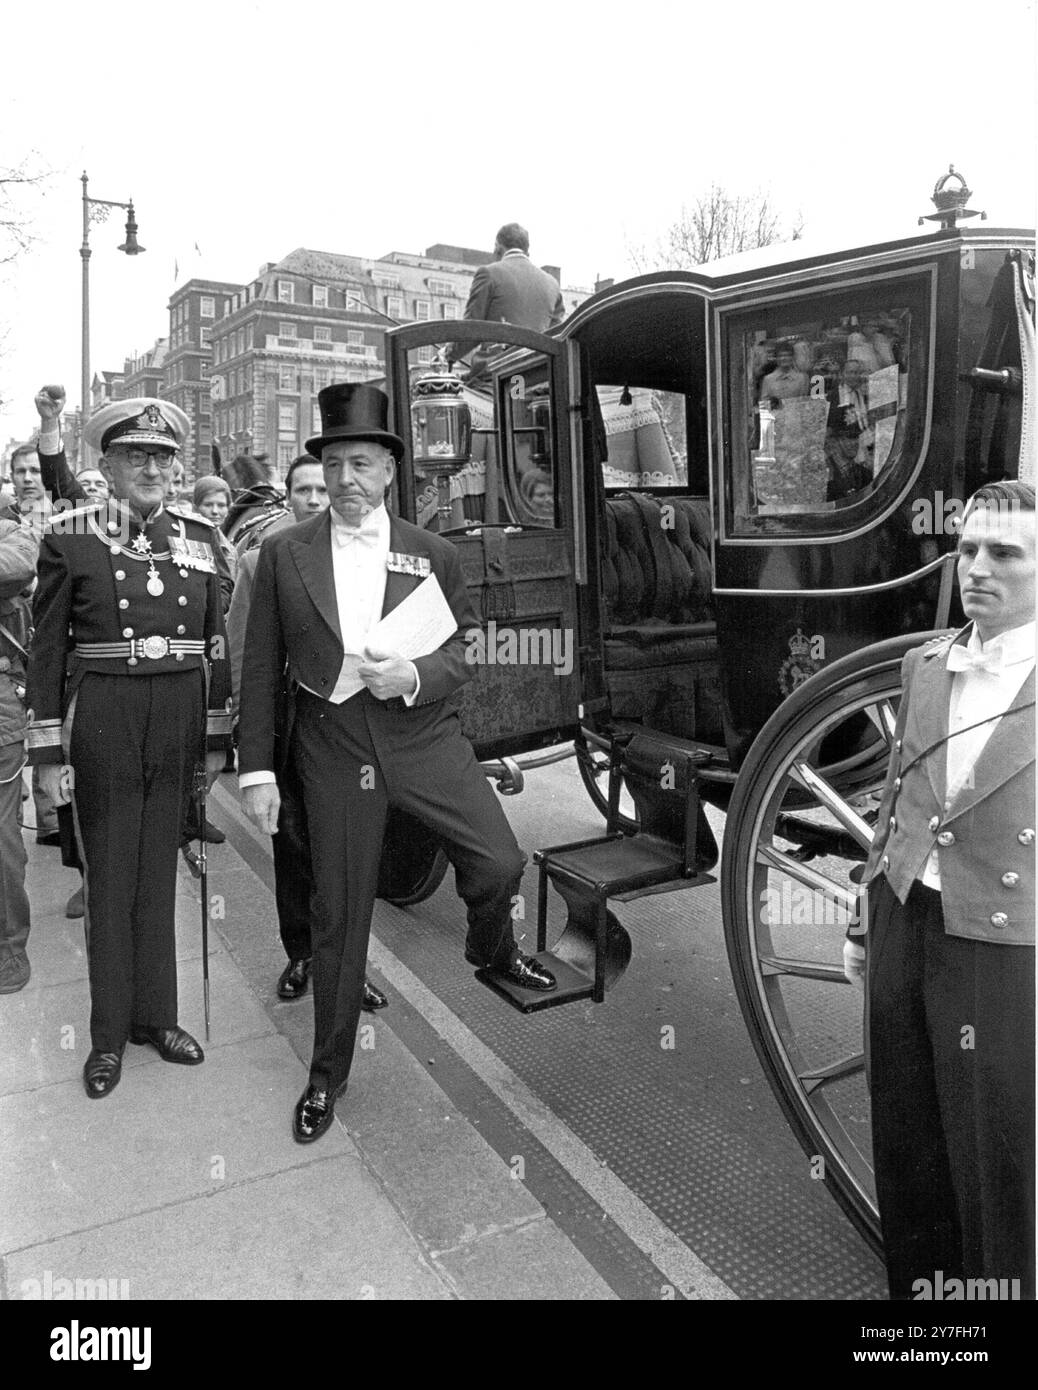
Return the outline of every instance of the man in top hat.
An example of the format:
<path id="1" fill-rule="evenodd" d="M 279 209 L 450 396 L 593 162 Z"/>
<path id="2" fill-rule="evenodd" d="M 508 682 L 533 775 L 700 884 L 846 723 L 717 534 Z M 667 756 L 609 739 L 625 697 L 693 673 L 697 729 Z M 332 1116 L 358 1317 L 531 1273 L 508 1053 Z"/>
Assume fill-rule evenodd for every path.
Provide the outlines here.
<path id="1" fill-rule="evenodd" d="M 309 829 L 315 890 L 312 933 L 315 1035 L 308 1085 L 295 1108 L 292 1133 L 298 1142 L 313 1142 L 331 1125 L 336 1095 L 348 1078 L 361 1005 L 368 940 L 387 813 L 391 805 L 410 813 L 436 832 L 455 868 L 457 888 L 468 909 L 467 959 L 533 990 L 553 990 L 556 981 L 537 961 L 520 955 L 514 942 L 510 913 L 525 859 L 461 729 L 452 696 L 472 675 L 463 634 L 477 625 L 456 552 L 450 543 L 387 514 L 384 499 L 404 443 L 387 429 L 387 398 L 370 385 L 334 385 L 319 392 L 323 433 L 307 442 L 307 451 L 320 458 L 331 503 L 329 510 L 266 539 L 260 551 L 243 655 L 238 769 L 246 812 L 263 831 L 275 833 L 279 807 L 273 758 L 278 701 L 286 667 L 290 689 L 288 756 L 301 785 Z M 438 649 L 413 661 L 368 645 L 367 632 L 427 578 L 436 579 L 458 627 Z"/>
<path id="2" fill-rule="evenodd" d="M 868 995 L 874 1164 L 891 1298 L 934 1297 L 938 1280 L 1020 1280 L 1015 1297 L 1034 1298 L 1035 636 L 1035 494 L 1027 483 L 1011 481 L 983 486 L 968 503 L 958 543 L 958 576 L 967 628 L 907 653 L 890 767 L 864 877 L 868 885 Z M 852 979 L 864 969 L 862 948 L 851 939 L 845 949 L 846 970 Z"/>
<path id="3" fill-rule="evenodd" d="M 192 514 L 163 506 L 173 461 L 188 432 L 187 416 L 169 401 L 139 398 L 109 404 L 95 414 L 83 432 L 87 443 L 98 450 L 112 498 L 55 514 L 41 545 L 34 610 L 35 637 L 28 667 L 29 758 L 56 799 L 72 801 L 85 876 L 86 924 L 91 1001 L 91 1050 L 83 1070 L 88 1097 L 104 1098 L 118 1085 L 125 1042 L 152 1045 L 166 1061 L 195 1066 L 205 1059 L 197 1042 L 178 1026 L 174 906 L 180 818 L 199 761 L 215 772 L 224 765 L 230 732 L 230 684 L 217 569 L 210 527 Z"/>

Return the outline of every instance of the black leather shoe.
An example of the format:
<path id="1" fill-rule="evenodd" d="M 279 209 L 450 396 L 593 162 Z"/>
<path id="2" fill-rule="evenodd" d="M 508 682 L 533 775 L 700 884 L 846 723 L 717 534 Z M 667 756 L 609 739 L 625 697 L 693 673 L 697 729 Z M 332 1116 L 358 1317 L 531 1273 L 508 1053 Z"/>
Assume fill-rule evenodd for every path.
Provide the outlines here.
<path id="1" fill-rule="evenodd" d="M 310 1143 L 321 1137 L 331 1124 L 334 1118 L 334 1097 L 330 1091 L 319 1089 L 311 1084 L 306 1089 L 295 1107 L 292 1130 L 294 1139 L 300 1143 Z"/>
<path id="2" fill-rule="evenodd" d="M 155 1047 L 164 1061 L 186 1065 L 198 1065 L 204 1061 L 204 1053 L 197 1041 L 181 1028 L 177 1027 L 166 1029 L 146 1027 L 136 1027 L 131 1030 L 130 1041 L 137 1045 L 148 1044 Z"/>
<path id="3" fill-rule="evenodd" d="M 389 1000 L 385 994 L 365 979 L 362 1003 L 362 1011 L 372 1012 L 388 1007 Z"/>
<path id="4" fill-rule="evenodd" d="M 493 972 L 524 988 L 544 992 L 548 992 L 555 989 L 557 984 L 555 977 L 535 958 L 525 956 L 518 952 L 516 958 L 512 964 L 502 967 L 493 967 Z"/>
<path id="5" fill-rule="evenodd" d="M 121 1078 L 121 1069 L 122 1051 L 114 1052 L 102 1052 L 92 1049 L 85 1063 L 83 1073 L 85 1089 L 89 1098 L 103 1098 L 113 1090 Z"/>
<path id="6" fill-rule="evenodd" d="M 290 961 L 279 978 L 277 985 L 277 993 L 280 998 L 290 1000 L 303 997 L 307 992 L 311 969 L 311 958 L 299 958 Z"/>

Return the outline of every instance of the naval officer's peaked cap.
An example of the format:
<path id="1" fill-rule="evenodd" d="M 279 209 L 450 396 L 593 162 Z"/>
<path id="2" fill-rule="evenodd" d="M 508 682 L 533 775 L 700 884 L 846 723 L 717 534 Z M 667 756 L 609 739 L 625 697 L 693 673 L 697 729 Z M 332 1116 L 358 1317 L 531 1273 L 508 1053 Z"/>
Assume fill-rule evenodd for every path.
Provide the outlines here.
<path id="1" fill-rule="evenodd" d="M 85 443 L 103 453 L 112 445 L 163 447 L 173 452 L 183 446 L 191 425 L 185 412 L 169 401 L 150 398 L 132 398 L 109 403 L 96 412 L 87 423 L 84 432 Z"/>

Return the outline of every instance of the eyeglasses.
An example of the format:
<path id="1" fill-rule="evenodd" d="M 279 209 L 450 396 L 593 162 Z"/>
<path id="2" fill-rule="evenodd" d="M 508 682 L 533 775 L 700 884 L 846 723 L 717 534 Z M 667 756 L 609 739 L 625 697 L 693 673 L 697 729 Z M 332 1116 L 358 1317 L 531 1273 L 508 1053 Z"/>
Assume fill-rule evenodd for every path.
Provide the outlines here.
<path id="1" fill-rule="evenodd" d="M 114 452 L 118 457 L 126 460 L 134 469 L 139 470 L 145 468 L 153 459 L 160 469 L 166 469 L 171 467 L 175 461 L 175 453 L 165 449 L 146 450 L 138 448 L 125 448 Z"/>

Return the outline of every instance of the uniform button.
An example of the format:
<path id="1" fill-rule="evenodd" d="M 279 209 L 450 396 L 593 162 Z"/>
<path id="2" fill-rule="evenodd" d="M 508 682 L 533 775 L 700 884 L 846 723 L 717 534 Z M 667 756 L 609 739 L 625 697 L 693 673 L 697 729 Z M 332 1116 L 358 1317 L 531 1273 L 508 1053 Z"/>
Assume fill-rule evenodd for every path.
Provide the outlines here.
<path id="1" fill-rule="evenodd" d="M 902 780 L 900 777 L 896 777 L 893 785 L 895 792 L 900 791 L 902 784 Z"/>
<path id="2" fill-rule="evenodd" d="M 175 653 L 175 658 L 178 662 L 182 662 L 184 659 L 184 653 L 182 652 Z"/>
<path id="3" fill-rule="evenodd" d="M 891 831 L 896 831 L 897 825 L 896 817 L 891 816 L 889 820 L 889 826 Z"/>
<path id="4" fill-rule="evenodd" d="M 1035 839 L 1035 829 L 1027 828 L 1018 833 L 1017 839 L 1020 844 L 1028 846 L 1034 843 Z"/>
<path id="5" fill-rule="evenodd" d="M 951 808 L 951 801 L 946 799 L 942 806 L 947 813 Z"/>
<path id="6" fill-rule="evenodd" d="M 117 556 L 121 554 L 122 550 L 119 545 L 113 544 L 110 548 L 110 552 L 113 556 Z"/>
<path id="7" fill-rule="evenodd" d="M 129 600 L 124 598 L 119 600 L 118 606 L 122 610 L 128 609 L 129 605 Z"/>
<path id="8" fill-rule="evenodd" d="M 936 816 L 932 816 L 928 822 L 928 830 L 931 832 L 936 832 L 940 824 L 940 819 Z"/>
<path id="9" fill-rule="evenodd" d="M 181 595 L 178 599 L 178 604 L 181 606 L 186 606 L 188 601 L 187 596 Z"/>
<path id="10" fill-rule="evenodd" d="M 1001 877 L 1001 883 L 1007 888 L 1014 888 L 1019 885 L 1020 875 L 1012 871 L 1004 873 Z"/>
<path id="11" fill-rule="evenodd" d="M 121 570 L 117 570 L 115 573 L 116 580 L 121 581 L 125 580 L 126 576 L 125 571 Z"/>
<path id="12" fill-rule="evenodd" d="M 116 533 L 120 530 L 118 522 L 110 521 L 107 525 L 107 531 L 110 533 Z"/>
<path id="13" fill-rule="evenodd" d="M 952 846 L 955 842 L 955 836 L 951 831 L 945 830 L 940 833 L 937 837 L 937 842 L 940 846 L 945 847 Z"/>
<path id="14" fill-rule="evenodd" d="M 122 636 L 128 639 L 133 637 L 134 633 L 134 629 L 131 627 L 127 627 L 122 630 Z"/>
<path id="15" fill-rule="evenodd" d="M 895 741 L 895 751 L 900 752 L 902 748 L 902 740 L 899 739 Z"/>
<path id="16" fill-rule="evenodd" d="M 1008 924 L 1008 915 L 1003 912 L 997 912 L 991 915 L 990 920 L 991 925 L 996 928 L 1005 928 Z"/>
<path id="17" fill-rule="evenodd" d="M 188 571 L 182 567 L 179 571 L 180 578 L 188 578 Z"/>
<path id="18" fill-rule="evenodd" d="M 888 855 L 884 855 L 882 860 L 883 866 L 887 870 L 890 866 L 890 860 Z"/>
<path id="19" fill-rule="evenodd" d="M 136 666 L 138 663 L 138 658 L 132 656 L 127 659 L 127 664 L 130 666 Z"/>
<path id="20" fill-rule="evenodd" d="M 178 635 L 183 636 L 186 632 L 186 627 L 182 624 L 178 625 L 176 630 Z"/>

